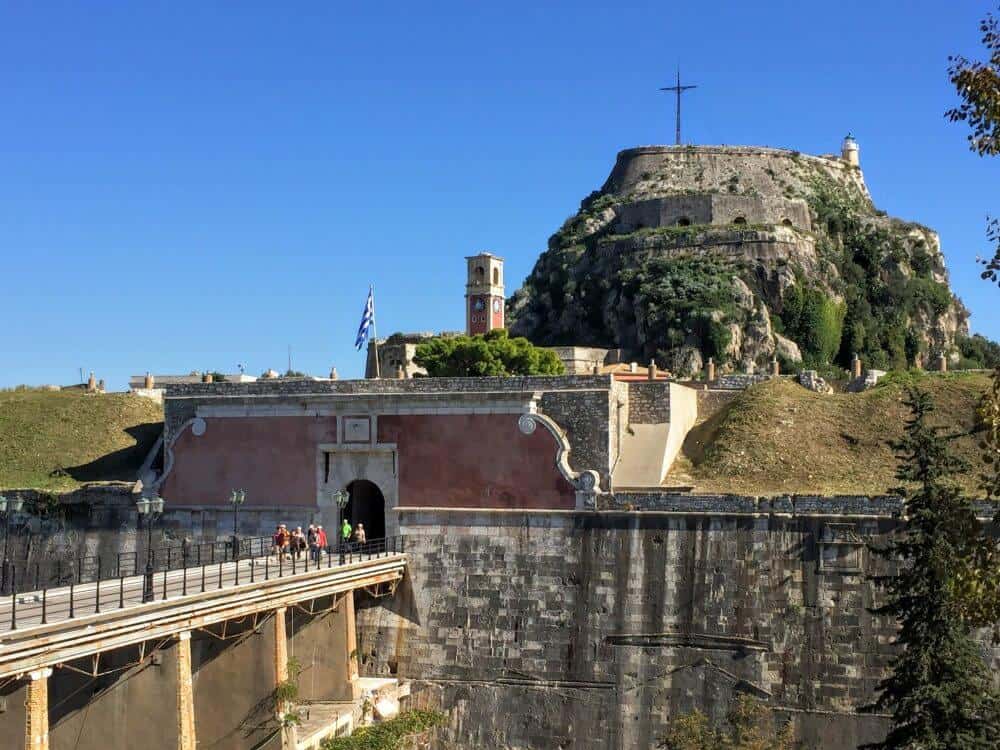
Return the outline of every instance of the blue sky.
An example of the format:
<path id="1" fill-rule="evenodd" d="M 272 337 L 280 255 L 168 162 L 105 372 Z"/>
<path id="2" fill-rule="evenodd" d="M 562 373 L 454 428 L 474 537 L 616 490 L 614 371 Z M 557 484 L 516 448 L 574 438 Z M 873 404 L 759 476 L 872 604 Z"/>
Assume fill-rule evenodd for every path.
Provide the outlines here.
<path id="1" fill-rule="evenodd" d="M 998 290 L 979 280 L 974 256 L 985 252 L 984 223 L 988 212 L 1000 213 L 1000 159 L 984 160 L 967 151 L 964 128 L 942 117 L 955 98 L 945 77 L 948 53 L 981 54 L 976 26 L 991 4 L 985 0 L 917 1 L 609 3 L 603 2 L 216 3 L 172 2 L 7 2 L 0 6 L 0 300 L 0 385 L 76 382 L 80 367 L 123 389 L 130 374 L 248 367 L 249 372 L 285 367 L 290 345 L 295 369 L 323 375 L 335 364 L 343 377 L 360 375 L 363 366 L 352 345 L 368 284 L 376 282 L 379 333 L 463 328 L 464 256 L 485 249 L 507 258 L 508 293 L 526 276 L 549 236 L 607 176 L 618 149 L 672 140 L 672 101 L 656 89 L 670 82 L 676 63 L 698 87 L 685 101 L 685 141 L 769 145 L 816 153 L 834 152 L 847 130 L 861 143 L 862 165 L 878 206 L 939 230 L 955 289 L 973 312 L 972 329 L 1000 340 Z"/>

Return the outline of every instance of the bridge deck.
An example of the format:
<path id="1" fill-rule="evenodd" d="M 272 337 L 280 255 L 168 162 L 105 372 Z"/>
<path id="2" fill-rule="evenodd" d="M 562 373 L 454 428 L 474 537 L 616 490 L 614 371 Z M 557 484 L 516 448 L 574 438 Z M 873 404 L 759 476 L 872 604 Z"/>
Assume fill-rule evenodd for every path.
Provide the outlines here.
<path id="1" fill-rule="evenodd" d="M 157 573 L 154 578 L 155 601 L 142 602 L 144 577 L 140 575 L 37 592 L 21 593 L 0 599 L 0 678 L 14 675 L 108 650 L 235 618 L 367 586 L 396 581 L 402 577 L 406 562 L 405 554 L 385 551 L 350 556 L 342 565 L 335 555 L 328 555 L 305 569 L 300 559 L 293 570 L 292 562 L 265 557 Z"/>

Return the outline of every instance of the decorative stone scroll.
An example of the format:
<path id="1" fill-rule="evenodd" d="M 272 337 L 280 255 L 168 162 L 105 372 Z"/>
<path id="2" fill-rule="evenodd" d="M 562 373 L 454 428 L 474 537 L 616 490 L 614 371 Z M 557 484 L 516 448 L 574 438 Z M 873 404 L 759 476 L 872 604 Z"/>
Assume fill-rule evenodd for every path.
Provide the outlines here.
<path id="1" fill-rule="evenodd" d="M 525 435 L 533 435 L 539 425 L 544 426 L 555 439 L 558 447 L 556 459 L 556 466 L 562 475 L 576 490 L 577 509 L 593 509 L 596 505 L 595 498 L 600 492 L 600 474 L 595 470 L 574 471 L 569 464 L 569 455 L 571 447 L 564 431 L 549 416 L 530 411 L 519 416 L 517 422 L 518 430 Z"/>

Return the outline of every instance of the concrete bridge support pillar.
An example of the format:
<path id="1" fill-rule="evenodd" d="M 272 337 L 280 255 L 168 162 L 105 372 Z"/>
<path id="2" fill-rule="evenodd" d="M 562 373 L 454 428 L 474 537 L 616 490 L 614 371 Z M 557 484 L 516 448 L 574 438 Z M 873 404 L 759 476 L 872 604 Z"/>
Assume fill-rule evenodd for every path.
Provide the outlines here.
<path id="1" fill-rule="evenodd" d="M 345 602 L 345 619 L 346 635 L 345 639 L 347 655 L 348 677 L 351 683 L 356 686 L 359 676 L 355 611 L 354 592 L 350 590 L 344 594 Z"/>
<path id="2" fill-rule="evenodd" d="M 177 635 L 178 642 L 176 647 L 177 669 L 177 690 L 178 750 L 196 750 L 197 744 L 196 736 L 190 641 L 191 635 L 190 631 L 184 631 Z"/>
<path id="3" fill-rule="evenodd" d="M 288 646 L 286 623 L 287 607 L 279 607 L 274 612 L 274 641 L 275 645 L 274 658 L 276 688 L 289 681 Z M 281 727 L 281 750 L 297 750 L 297 731 L 294 725 L 285 726 L 285 716 L 294 709 L 294 704 L 287 701 L 277 701 L 275 707 L 277 718 Z"/>
<path id="4" fill-rule="evenodd" d="M 26 750 L 49 750 L 49 728 L 48 679 L 52 673 L 52 668 L 44 668 L 29 673 L 30 680 L 27 689 L 25 744 Z"/>

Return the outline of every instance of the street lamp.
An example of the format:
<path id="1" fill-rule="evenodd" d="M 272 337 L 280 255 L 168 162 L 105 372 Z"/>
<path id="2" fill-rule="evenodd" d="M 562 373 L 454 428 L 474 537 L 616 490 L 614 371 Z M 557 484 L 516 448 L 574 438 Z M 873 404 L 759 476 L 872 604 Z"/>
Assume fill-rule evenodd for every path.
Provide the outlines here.
<path id="1" fill-rule="evenodd" d="M 238 519 L 239 509 L 246 499 L 246 491 L 243 489 L 233 489 L 229 501 L 233 505 L 234 513 L 234 520 L 232 541 L 233 559 L 238 560 L 239 543 L 238 530 Z"/>
<path id="2" fill-rule="evenodd" d="M 157 495 L 152 498 L 142 498 L 135 503 L 139 517 L 139 527 L 141 528 L 141 518 L 146 517 L 147 533 L 147 560 L 145 570 L 142 597 L 142 602 L 149 602 L 154 600 L 153 581 L 153 564 L 152 531 L 154 519 L 164 511 L 164 500 Z"/>
<path id="3" fill-rule="evenodd" d="M 341 529 L 343 521 L 343 511 L 350 499 L 350 494 L 345 490 L 339 490 L 334 492 L 332 498 L 338 509 L 338 518 L 335 535 L 340 556 L 339 558 L 340 564 L 344 564 L 344 556 L 345 552 L 343 544 L 342 533 Z"/>
<path id="4" fill-rule="evenodd" d="M 11 518 L 14 513 L 20 512 L 23 506 L 23 500 L 20 498 L 7 498 L 0 495 L 0 514 L 4 514 L 4 541 L 3 550 L 2 573 L 0 573 L 0 587 L 5 594 L 8 590 L 8 583 L 10 576 L 10 563 L 8 551 L 8 542 Z"/>

